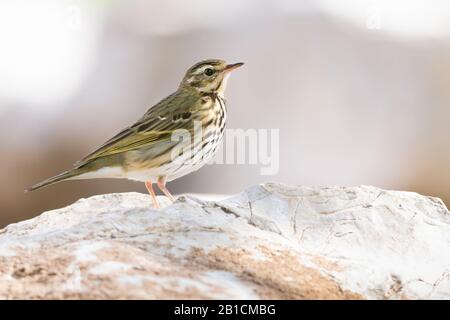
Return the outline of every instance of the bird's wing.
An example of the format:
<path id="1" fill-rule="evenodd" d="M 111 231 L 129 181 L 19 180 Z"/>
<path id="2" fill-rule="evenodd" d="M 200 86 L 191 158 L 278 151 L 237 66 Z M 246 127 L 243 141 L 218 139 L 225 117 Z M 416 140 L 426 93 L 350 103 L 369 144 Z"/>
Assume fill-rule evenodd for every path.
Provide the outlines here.
<path id="1" fill-rule="evenodd" d="M 195 98 L 190 98 L 182 93 L 175 93 L 160 102 L 148 110 L 141 119 L 131 126 L 126 128 L 110 139 L 98 148 L 76 163 L 74 165 L 79 166 L 98 158 L 125 152 L 142 148 L 148 148 L 171 140 L 174 131 L 181 128 L 191 131 L 192 127 L 190 122 L 185 122 L 173 121 L 183 114 L 185 104 L 195 104 Z"/>

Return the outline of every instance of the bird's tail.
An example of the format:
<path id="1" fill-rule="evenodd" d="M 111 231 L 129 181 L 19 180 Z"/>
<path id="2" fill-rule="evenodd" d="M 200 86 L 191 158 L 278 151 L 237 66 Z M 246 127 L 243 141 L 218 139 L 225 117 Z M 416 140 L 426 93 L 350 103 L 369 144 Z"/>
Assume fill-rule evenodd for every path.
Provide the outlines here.
<path id="1" fill-rule="evenodd" d="M 85 172 L 81 167 L 79 167 L 64 172 L 62 173 L 47 179 L 32 186 L 26 189 L 25 192 L 28 192 L 36 190 L 41 188 L 47 186 L 75 177 Z"/>

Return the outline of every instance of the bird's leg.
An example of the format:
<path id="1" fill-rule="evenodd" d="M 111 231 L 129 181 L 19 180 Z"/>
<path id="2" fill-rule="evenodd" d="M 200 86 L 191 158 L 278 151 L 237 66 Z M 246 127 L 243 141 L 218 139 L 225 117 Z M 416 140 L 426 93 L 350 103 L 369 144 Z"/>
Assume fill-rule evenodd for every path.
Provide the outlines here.
<path id="1" fill-rule="evenodd" d="M 152 186 L 152 182 L 150 180 L 145 182 L 145 185 L 152 199 L 153 205 L 154 208 L 159 209 L 160 207 L 159 203 L 156 197 L 156 195 Z"/>
<path id="2" fill-rule="evenodd" d="M 157 181 L 157 184 L 160 190 L 173 202 L 175 202 L 176 199 L 174 197 L 168 190 L 165 185 L 166 185 L 166 179 L 164 176 L 160 176 Z"/>

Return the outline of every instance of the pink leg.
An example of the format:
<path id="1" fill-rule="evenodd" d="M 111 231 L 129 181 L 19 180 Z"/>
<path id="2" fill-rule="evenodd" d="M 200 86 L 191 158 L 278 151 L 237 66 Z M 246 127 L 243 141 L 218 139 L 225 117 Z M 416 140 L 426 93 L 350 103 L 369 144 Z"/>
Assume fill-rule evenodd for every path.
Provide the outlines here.
<path id="1" fill-rule="evenodd" d="M 168 190 L 165 185 L 166 185 L 166 180 L 164 176 L 160 176 L 157 181 L 157 184 L 160 190 L 173 202 L 175 202 L 176 199 L 174 197 Z"/>
<path id="2" fill-rule="evenodd" d="M 147 181 L 146 180 L 145 185 L 152 199 L 153 203 L 153 207 L 157 209 L 161 208 L 160 207 L 159 203 L 156 197 L 156 195 L 154 191 L 152 186 L 152 182 L 151 181 Z"/>

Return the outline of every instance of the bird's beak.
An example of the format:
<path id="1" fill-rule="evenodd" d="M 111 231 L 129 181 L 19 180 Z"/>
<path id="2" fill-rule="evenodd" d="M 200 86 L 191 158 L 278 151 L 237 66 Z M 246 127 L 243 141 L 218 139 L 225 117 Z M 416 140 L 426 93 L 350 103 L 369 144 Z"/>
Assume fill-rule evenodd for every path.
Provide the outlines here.
<path id="1" fill-rule="evenodd" d="M 238 63 L 230 64 L 225 67 L 224 71 L 229 72 L 242 66 L 245 63 L 240 62 Z"/>

